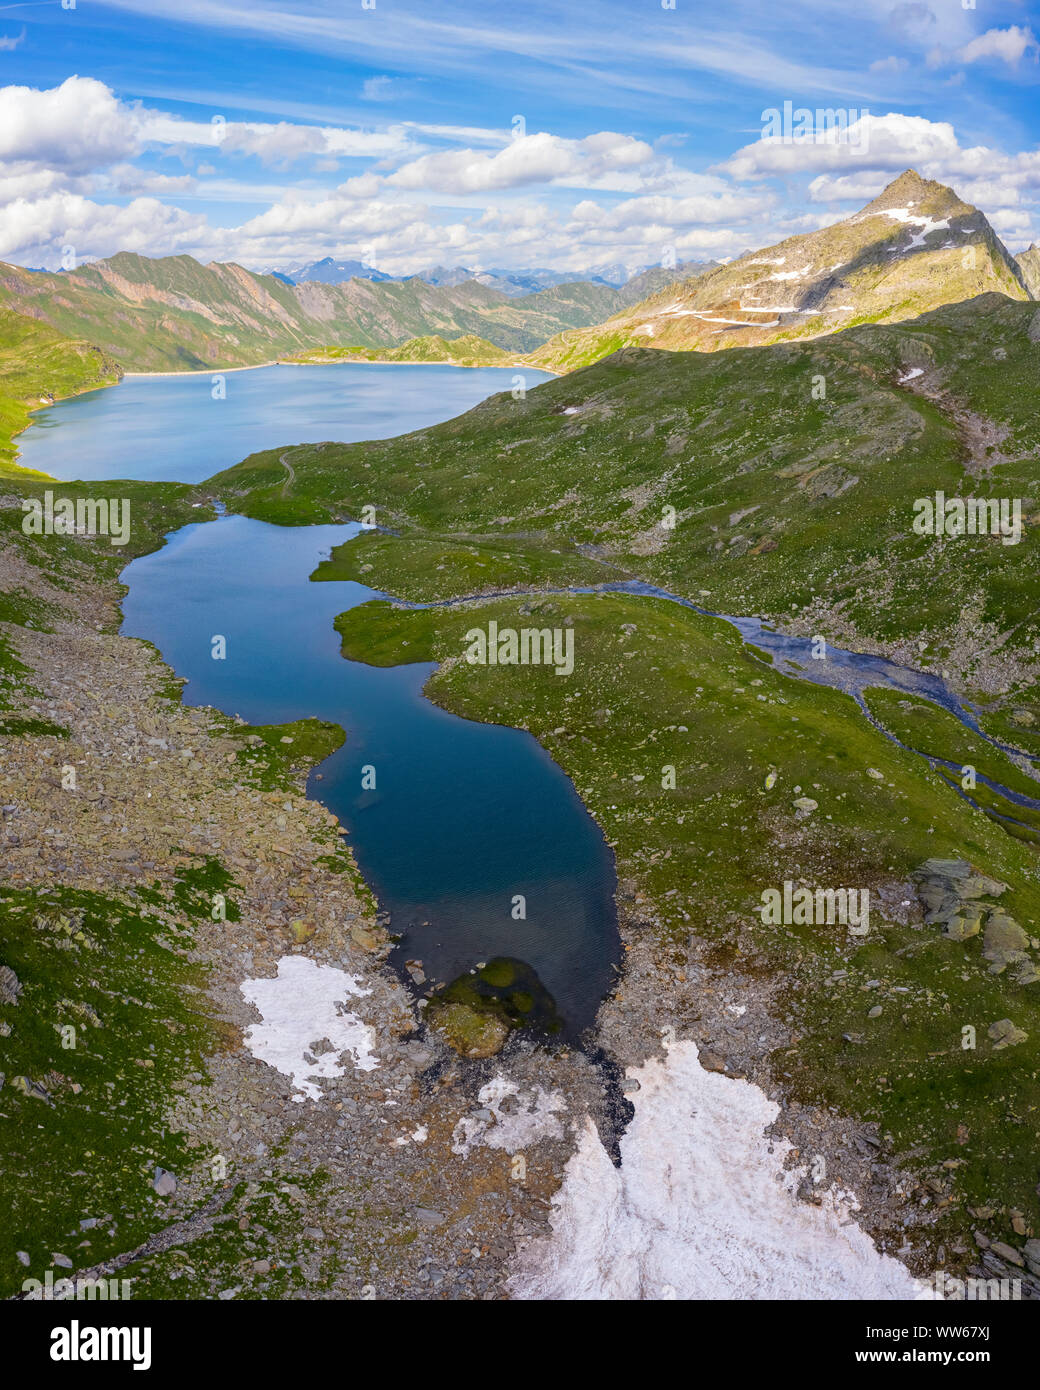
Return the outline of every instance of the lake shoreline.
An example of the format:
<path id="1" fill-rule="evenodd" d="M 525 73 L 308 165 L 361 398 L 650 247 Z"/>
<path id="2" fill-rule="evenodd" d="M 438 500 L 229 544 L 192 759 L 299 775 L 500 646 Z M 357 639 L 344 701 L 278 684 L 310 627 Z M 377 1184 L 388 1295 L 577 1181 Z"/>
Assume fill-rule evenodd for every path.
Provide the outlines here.
<path id="1" fill-rule="evenodd" d="M 468 363 L 452 361 L 442 362 L 409 362 L 392 360 L 356 358 L 309 362 L 302 362 L 279 358 L 266 362 L 244 366 L 226 367 L 217 366 L 179 371 L 142 372 L 124 371 L 121 379 L 169 378 L 226 374 L 248 372 L 277 366 L 299 368 L 353 366 L 430 367 L 448 367 L 467 370 L 520 368 L 531 365 L 523 362 Z M 533 369 L 555 378 L 562 374 L 547 368 L 540 367 Z"/>

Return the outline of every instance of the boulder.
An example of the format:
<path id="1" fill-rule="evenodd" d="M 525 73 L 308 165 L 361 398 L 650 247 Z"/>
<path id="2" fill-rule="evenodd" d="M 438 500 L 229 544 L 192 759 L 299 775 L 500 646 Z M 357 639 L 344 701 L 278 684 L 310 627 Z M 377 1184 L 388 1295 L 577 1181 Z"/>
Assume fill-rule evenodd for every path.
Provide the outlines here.
<path id="1" fill-rule="evenodd" d="M 998 1050 L 1023 1043 L 1028 1039 L 1028 1033 L 1018 1028 L 1010 1019 L 1004 1019 L 989 1025 L 988 1034 L 994 1043 L 994 1050 Z"/>

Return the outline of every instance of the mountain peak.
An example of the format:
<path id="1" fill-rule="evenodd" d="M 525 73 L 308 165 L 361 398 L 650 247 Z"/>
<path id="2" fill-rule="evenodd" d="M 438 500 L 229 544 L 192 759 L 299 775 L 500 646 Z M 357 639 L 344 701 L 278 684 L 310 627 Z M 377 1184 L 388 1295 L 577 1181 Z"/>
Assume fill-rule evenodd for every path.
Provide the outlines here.
<path id="1" fill-rule="evenodd" d="M 973 210 L 959 198 L 953 189 L 937 181 L 924 179 L 916 170 L 909 168 L 890 183 L 862 211 L 866 213 L 900 207 L 913 207 L 917 210 L 933 213 L 940 209 Z"/>

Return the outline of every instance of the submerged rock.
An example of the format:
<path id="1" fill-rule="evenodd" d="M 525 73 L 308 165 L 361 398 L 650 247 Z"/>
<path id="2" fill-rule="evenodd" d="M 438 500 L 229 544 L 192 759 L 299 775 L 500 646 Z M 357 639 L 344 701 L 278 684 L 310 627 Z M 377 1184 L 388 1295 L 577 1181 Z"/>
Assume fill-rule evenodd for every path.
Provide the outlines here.
<path id="1" fill-rule="evenodd" d="M 508 1023 L 498 1014 L 457 1001 L 438 1000 L 430 1005 L 427 1014 L 428 1020 L 455 1050 L 468 1057 L 481 1058 L 497 1054 L 504 1045 L 510 1031 Z"/>

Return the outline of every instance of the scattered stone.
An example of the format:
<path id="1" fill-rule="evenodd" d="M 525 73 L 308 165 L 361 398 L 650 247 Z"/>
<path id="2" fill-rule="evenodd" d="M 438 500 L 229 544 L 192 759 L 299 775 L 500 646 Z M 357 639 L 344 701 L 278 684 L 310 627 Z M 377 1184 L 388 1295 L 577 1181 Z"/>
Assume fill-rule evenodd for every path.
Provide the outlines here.
<path id="1" fill-rule="evenodd" d="M 1027 1040 L 1029 1035 L 1015 1025 L 1008 1018 L 991 1024 L 988 1030 L 989 1037 L 994 1040 L 994 1050 L 998 1050 L 1023 1043 Z"/>
<path id="2" fill-rule="evenodd" d="M 417 1224 L 426 1228 L 433 1228 L 443 1225 L 447 1218 L 441 1213 L 435 1210 L 423 1207 L 414 1207 L 411 1214 Z"/>

